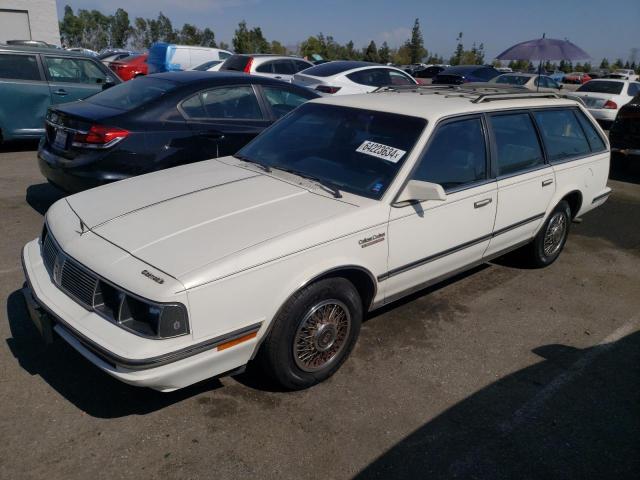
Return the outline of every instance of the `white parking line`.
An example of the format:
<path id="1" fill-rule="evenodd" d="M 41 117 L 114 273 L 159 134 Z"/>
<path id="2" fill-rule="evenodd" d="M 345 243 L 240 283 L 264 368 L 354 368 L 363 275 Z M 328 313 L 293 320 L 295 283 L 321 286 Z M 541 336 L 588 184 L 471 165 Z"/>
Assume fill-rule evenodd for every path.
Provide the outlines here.
<path id="1" fill-rule="evenodd" d="M 638 318 L 634 318 L 616 330 L 598 343 L 593 346 L 564 372 L 556 377 L 543 388 L 532 398 L 526 402 L 505 421 L 498 426 L 500 433 L 499 437 L 503 438 L 511 433 L 522 424 L 528 420 L 536 418 L 536 414 L 555 393 L 578 376 L 597 358 L 611 349 L 617 341 L 634 331 L 640 322 Z M 483 452 L 493 449 L 491 443 L 479 445 L 472 449 L 462 458 L 456 461 L 451 465 L 450 470 L 453 474 L 462 476 L 485 456 Z"/>

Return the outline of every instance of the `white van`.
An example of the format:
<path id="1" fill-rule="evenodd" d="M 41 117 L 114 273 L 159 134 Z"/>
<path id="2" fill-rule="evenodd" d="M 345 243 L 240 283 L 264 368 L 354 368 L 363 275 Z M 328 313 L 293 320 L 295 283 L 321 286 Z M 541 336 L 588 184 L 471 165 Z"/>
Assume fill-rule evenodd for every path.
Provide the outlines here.
<path id="1" fill-rule="evenodd" d="M 221 49 L 197 46 L 179 45 L 157 42 L 152 45 L 149 51 L 148 64 L 149 74 L 168 71 L 187 70 L 211 60 L 224 60 L 230 57 L 233 53 Z"/>

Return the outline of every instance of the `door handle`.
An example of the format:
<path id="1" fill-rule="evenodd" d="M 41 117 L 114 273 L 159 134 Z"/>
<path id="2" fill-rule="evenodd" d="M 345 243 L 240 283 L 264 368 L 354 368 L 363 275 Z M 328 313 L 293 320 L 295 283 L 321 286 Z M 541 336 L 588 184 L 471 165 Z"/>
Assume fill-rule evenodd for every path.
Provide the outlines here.
<path id="1" fill-rule="evenodd" d="M 552 179 L 549 179 L 542 181 L 542 187 L 545 187 L 552 184 L 553 182 L 553 180 Z"/>
<path id="2" fill-rule="evenodd" d="M 58 90 L 54 92 L 54 94 L 62 96 L 65 96 L 69 93 L 66 90 L 62 89 L 58 89 Z"/>
<path id="3" fill-rule="evenodd" d="M 225 138 L 225 135 L 221 133 L 217 132 L 210 132 L 204 131 L 199 133 L 199 136 L 206 138 L 210 140 L 221 140 Z"/>
<path id="4" fill-rule="evenodd" d="M 278 79 L 282 79 L 282 77 L 280 76 L 276 76 L 273 78 Z"/>
<path id="5" fill-rule="evenodd" d="M 476 201 L 474 204 L 474 208 L 480 208 L 489 204 L 493 201 L 492 200 L 491 198 L 487 198 L 479 201 Z"/>

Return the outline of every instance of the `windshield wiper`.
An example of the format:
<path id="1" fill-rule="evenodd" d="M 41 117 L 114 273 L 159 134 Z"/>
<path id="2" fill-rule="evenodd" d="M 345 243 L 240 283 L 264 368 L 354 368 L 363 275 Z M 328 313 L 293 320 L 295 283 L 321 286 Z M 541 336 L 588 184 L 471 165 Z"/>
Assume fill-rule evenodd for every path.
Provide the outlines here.
<path id="1" fill-rule="evenodd" d="M 273 167 L 309 180 L 314 181 L 334 196 L 334 198 L 342 198 L 341 194 L 338 187 L 330 181 L 292 169 L 284 168 L 275 166 Z"/>
<path id="2" fill-rule="evenodd" d="M 237 153 L 233 155 L 233 157 L 242 161 L 255 164 L 261 168 L 263 170 L 268 173 L 271 173 L 271 168 L 269 165 L 258 162 L 243 155 Z"/>

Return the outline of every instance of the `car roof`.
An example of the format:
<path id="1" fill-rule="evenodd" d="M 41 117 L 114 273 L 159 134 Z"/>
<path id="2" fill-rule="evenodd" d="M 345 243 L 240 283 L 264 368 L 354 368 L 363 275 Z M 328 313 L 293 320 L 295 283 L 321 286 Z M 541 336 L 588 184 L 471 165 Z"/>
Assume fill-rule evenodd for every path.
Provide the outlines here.
<path id="1" fill-rule="evenodd" d="M 559 97 L 553 94 L 538 94 L 525 91 L 521 88 L 496 88 L 492 87 L 466 88 L 447 87 L 443 88 L 423 87 L 415 88 L 390 88 L 373 93 L 326 97 L 312 100 L 313 103 L 318 103 L 405 115 L 422 118 L 432 122 L 445 116 L 534 107 L 577 106 L 577 101 Z M 504 94 L 500 100 L 477 102 L 482 92 L 491 92 Z M 513 98 L 514 95 L 521 98 Z"/>
<path id="2" fill-rule="evenodd" d="M 485 65 L 458 65 L 456 66 L 447 67 L 442 73 L 445 74 L 453 74 L 474 71 L 483 68 L 493 68 Z"/>
<path id="3" fill-rule="evenodd" d="M 396 69 L 398 68 L 371 62 L 359 61 L 332 61 L 313 66 L 302 72 L 305 75 L 321 77 L 326 78 L 342 74 L 345 72 L 358 69 L 375 67 L 376 68 L 381 68 Z"/>
<path id="4" fill-rule="evenodd" d="M 209 72 L 209 71 L 187 70 L 189 71 L 180 71 L 166 72 L 149 75 L 146 76 L 149 78 L 157 78 L 164 79 L 183 84 L 192 83 L 229 84 L 239 83 L 250 84 L 283 85 L 288 85 L 297 88 L 303 88 L 290 83 L 272 78 L 255 75 L 249 75 L 243 72 L 227 71 Z"/>
<path id="5" fill-rule="evenodd" d="M 96 58 L 79 52 L 72 51 L 48 47 L 23 46 L 21 45 L 10 45 L 0 44 L 0 51 L 8 52 L 29 53 L 53 54 L 59 56 L 77 57 L 86 58 Z"/>

